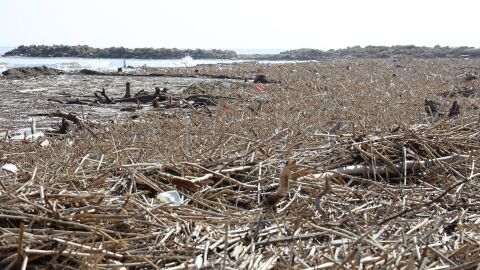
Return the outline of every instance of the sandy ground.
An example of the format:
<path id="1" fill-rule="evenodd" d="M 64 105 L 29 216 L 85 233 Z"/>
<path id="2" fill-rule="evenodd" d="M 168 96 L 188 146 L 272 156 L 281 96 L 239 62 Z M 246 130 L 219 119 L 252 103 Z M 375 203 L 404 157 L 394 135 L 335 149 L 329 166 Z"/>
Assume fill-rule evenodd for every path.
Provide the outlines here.
<path id="1" fill-rule="evenodd" d="M 108 76 L 68 75 L 39 77 L 17 80 L 8 79 L 0 77 L 0 90 L 1 94 L 0 105 L 0 135 L 8 129 L 13 131 L 30 127 L 31 117 L 35 116 L 39 130 L 51 127 L 59 120 L 35 115 L 49 113 L 59 110 L 66 112 L 72 112 L 80 115 L 83 109 L 86 119 L 95 119 L 101 117 L 110 117 L 121 114 L 133 114 L 129 112 L 121 112 L 119 109 L 133 105 L 128 103 L 109 105 L 98 104 L 94 106 L 71 104 L 62 104 L 48 99 L 67 100 L 95 100 L 94 93 L 105 88 L 108 95 L 113 98 L 121 98 L 124 94 L 126 82 L 130 82 L 132 95 L 141 90 L 154 92 L 155 87 L 168 88 L 170 93 L 178 93 L 195 83 L 203 81 L 219 81 L 214 79 L 171 77 Z M 144 104 L 144 111 L 151 110 L 151 104 Z"/>

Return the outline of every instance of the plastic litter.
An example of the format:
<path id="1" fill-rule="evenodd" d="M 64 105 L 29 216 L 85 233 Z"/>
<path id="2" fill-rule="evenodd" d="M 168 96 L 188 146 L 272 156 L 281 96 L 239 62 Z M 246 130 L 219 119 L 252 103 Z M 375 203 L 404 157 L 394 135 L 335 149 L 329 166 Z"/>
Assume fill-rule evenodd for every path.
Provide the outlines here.
<path id="1" fill-rule="evenodd" d="M 46 147 L 50 145 L 50 143 L 48 139 L 45 139 L 44 141 L 39 144 L 43 147 Z"/>
<path id="2" fill-rule="evenodd" d="M 258 84 L 254 86 L 257 88 L 255 89 L 260 90 L 265 90 L 269 88 L 271 86 L 263 84 Z"/>
<path id="3" fill-rule="evenodd" d="M 227 82 L 222 82 L 223 87 L 228 89 L 229 88 L 231 87 L 231 84 Z"/>
<path id="4" fill-rule="evenodd" d="M 180 205 L 183 204 L 183 197 L 181 197 L 177 190 L 170 190 L 172 191 L 168 191 L 157 194 L 156 199 L 164 203 L 171 203 L 176 205 Z"/>
<path id="5" fill-rule="evenodd" d="M 0 169 L 11 173 L 16 174 L 18 172 L 18 168 L 15 164 L 9 163 L 7 163 L 3 165 Z"/>

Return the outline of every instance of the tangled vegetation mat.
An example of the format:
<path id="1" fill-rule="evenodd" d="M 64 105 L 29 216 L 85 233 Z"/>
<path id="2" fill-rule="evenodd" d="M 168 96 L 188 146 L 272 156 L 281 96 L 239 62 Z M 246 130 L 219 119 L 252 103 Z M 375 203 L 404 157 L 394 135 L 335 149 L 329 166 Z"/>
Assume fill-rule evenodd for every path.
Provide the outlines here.
<path id="1" fill-rule="evenodd" d="M 477 164 L 480 145 L 479 88 L 478 72 L 480 61 L 458 60 L 374 59 L 263 65 L 252 63 L 145 71 L 151 75 L 134 79 L 155 80 L 156 76 L 197 77 L 179 91 L 162 93 L 155 103 L 129 104 L 136 110 L 122 111 L 123 105 L 102 103 L 40 108 L 36 113 L 49 120 L 51 131 L 34 138 L 26 133 L 23 139 L 15 140 L 6 133 L 0 141 L 0 267 L 6 269 L 399 269 L 476 269 L 480 262 L 480 185 Z M 116 76 L 116 89 L 106 89 L 116 100 L 123 94 L 125 77 Z M 96 107 L 116 109 L 107 115 L 89 114 Z M 59 76 L 30 79 L 46 84 Z M 269 79 L 261 83 L 251 82 L 258 73 Z M 90 81 L 108 77 L 81 76 L 91 88 Z M 2 85 L 22 83 L 3 78 Z M 3 89 L 12 95 L 16 88 Z M 87 95 L 101 89 L 89 89 Z"/>

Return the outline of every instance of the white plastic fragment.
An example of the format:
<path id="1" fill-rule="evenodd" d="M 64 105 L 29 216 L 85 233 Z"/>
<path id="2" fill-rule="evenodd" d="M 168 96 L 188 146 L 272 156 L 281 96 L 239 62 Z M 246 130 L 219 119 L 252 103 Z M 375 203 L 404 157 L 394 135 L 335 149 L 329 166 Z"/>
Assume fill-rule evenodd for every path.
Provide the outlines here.
<path id="1" fill-rule="evenodd" d="M 201 268 L 203 264 L 203 260 L 202 255 L 198 255 L 195 260 L 195 263 L 194 263 L 198 270 L 199 269 Z"/>
<path id="2" fill-rule="evenodd" d="M 231 87 L 231 84 L 227 82 L 222 82 L 223 87 L 228 89 L 229 88 Z"/>
<path id="3" fill-rule="evenodd" d="M 2 170 L 15 174 L 18 172 L 18 168 L 15 164 L 9 163 L 4 164 L 1 168 Z"/>
<path id="4" fill-rule="evenodd" d="M 156 198 L 163 203 L 170 203 L 178 205 L 183 204 L 183 199 L 178 192 L 179 191 L 173 190 L 169 191 L 168 191 L 157 194 Z"/>
<path id="5" fill-rule="evenodd" d="M 39 144 L 43 147 L 46 147 L 50 145 L 50 143 L 48 139 L 46 139 L 41 143 Z"/>

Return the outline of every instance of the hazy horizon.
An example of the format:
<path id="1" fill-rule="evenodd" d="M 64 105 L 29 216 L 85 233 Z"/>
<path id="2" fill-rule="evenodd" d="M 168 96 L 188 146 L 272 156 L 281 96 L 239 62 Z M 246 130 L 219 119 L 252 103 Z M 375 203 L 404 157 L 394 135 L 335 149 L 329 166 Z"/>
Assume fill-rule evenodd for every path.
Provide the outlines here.
<path id="1" fill-rule="evenodd" d="M 80 2 L 57 0 L 1 0 L 0 5 L 0 45 L 12 46 L 38 44 L 47 45 L 59 44 L 70 45 L 86 44 L 93 47 L 108 47 L 201 48 L 217 48 L 264 49 L 279 48 L 287 49 L 312 48 L 325 50 L 359 46 L 376 45 L 380 46 L 411 45 L 432 47 L 436 45 L 455 47 L 463 46 L 480 47 L 480 39 L 473 32 L 480 2 L 471 0 L 415 1 L 392 2 L 379 0 L 336 0 L 318 1 L 298 0 L 294 2 L 265 0 L 261 1 L 247 0 L 226 3 L 218 0 L 192 1 L 187 0 L 165 1 L 87 0 Z"/>

